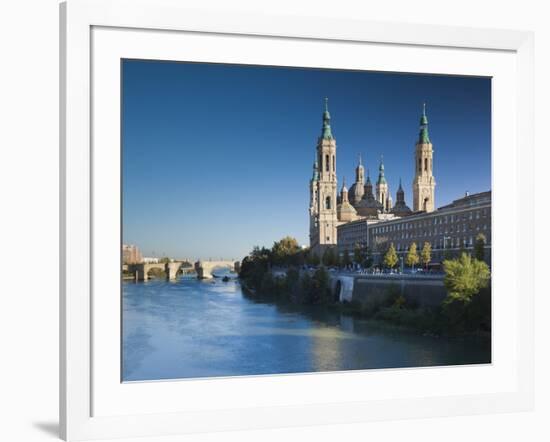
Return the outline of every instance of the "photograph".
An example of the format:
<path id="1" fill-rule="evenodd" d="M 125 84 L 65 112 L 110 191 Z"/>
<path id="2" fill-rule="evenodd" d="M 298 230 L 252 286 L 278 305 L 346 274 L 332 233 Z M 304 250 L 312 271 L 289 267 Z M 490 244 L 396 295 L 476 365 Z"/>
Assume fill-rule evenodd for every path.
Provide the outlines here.
<path id="1" fill-rule="evenodd" d="M 122 313 L 121 382 L 125 382 L 435 367 L 492 364 L 491 213 L 492 77 L 475 76 L 135 59 L 121 59 L 121 309 Z"/>

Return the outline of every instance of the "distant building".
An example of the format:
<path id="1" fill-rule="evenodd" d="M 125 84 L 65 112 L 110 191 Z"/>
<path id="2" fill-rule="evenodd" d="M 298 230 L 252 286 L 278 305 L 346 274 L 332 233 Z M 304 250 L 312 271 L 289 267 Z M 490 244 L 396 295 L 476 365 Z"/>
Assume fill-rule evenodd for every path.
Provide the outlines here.
<path id="1" fill-rule="evenodd" d="M 143 262 L 142 255 L 138 247 L 133 245 L 122 244 L 122 256 L 123 264 L 134 264 Z"/>
<path id="2" fill-rule="evenodd" d="M 143 263 L 152 264 L 160 263 L 159 262 L 159 258 L 155 257 L 143 257 L 142 260 Z"/>
<path id="3" fill-rule="evenodd" d="M 399 256 L 405 256 L 411 244 L 416 242 L 419 254 L 425 242 L 430 242 L 432 249 L 432 261 L 439 262 L 446 257 L 455 257 L 462 250 L 472 253 L 477 235 L 481 233 L 486 237 L 485 258 L 489 264 L 491 257 L 491 191 L 479 193 L 465 196 L 432 212 L 418 212 L 406 217 L 377 223 L 368 227 L 368 242 L 375 262 L 379 262 L 392 242 Z"/>

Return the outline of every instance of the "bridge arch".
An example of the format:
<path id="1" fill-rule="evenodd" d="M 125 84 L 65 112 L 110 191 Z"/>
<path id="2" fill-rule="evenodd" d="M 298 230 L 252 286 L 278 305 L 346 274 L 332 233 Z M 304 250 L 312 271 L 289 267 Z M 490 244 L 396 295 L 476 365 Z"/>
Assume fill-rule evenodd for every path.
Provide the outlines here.
<path id="1" fill-rule="evenodd" d="M 197 273 L 197 277 L 200 279 L 209 279 L 213 277 L 213 271 L 217 268 L 227 268 L 233 271 L 238 271 L 240 267 L 240 263 L 233 261 L 226 261 L 222 260 L 216 261 L 202 261 L 200 260 L 195 263 L 195 269 Z"/>
<path id="2" fill-rule="evenodd" d="M 134 275 L 136 281 L 146 281 L 151 278 L 150 271 L 157 269 L 165 273 L 167 280 L 173 280 L 177 279 L 177 276 L 183 272 L 183 269 L 189 268 L 190 263 L 186 261 L 172 261 L 174 262 L 162 263 L 148 263 L 132 264 L 127 266 L 128 272 Z"/>

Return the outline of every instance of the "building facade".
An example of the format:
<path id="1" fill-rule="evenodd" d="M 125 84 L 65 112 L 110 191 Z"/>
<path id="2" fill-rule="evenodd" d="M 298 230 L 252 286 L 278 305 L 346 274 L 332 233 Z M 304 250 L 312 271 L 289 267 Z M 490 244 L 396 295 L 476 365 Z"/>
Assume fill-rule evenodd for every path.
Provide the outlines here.
<path id="1" fill-rule="evenodd" d="M 141 253 L 139 249 L 136 245 L 132 245 L 122 244 L 122 258 L 123 264 L 135 264 L 143 262 L 143 258 Z"/>
<path id="2" fill-rule="evenodd" d="M 346 250 L 351 256 L 356 246 L 363 248 L 370 247 L 369 240 L 368 230 L 378 223 L 395 219 L 398 219 L 392 214 L 382 214 L 376 218 L 360 217 L 354 221 L 340 224 L 337 228 L 337 250 L 341 257 L 344 253 Z"/>
<path id="3" fill-rule="evenodd" d="M 404 258 L 412 242 L 416 243 L 418 252 L 422 249 L 424 243 L 429 242 L 432 248 L 432 262 L 441 262 L 444 258 L 456 257 L 461 251 L 472 252 L 477 236 L 482 233 L 485 238 L 485 259 L 490 264 L 491 246 L 491 191 L 464 196 L 450 204 L 431 212 L 419 212 L 406 217 L 377 223 L 368 228 L 368 243 L 375 262 L 381 262 L 383 256 L 392 243 L 399 256 Z"/>

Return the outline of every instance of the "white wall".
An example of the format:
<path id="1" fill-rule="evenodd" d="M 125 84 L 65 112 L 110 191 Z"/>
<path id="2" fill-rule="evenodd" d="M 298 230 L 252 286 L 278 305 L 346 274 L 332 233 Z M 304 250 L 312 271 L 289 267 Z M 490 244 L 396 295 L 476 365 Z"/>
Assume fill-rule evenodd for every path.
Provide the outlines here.
<path id="1" fill-rule="evenodd" d="M 0 440 L 8 442 L 53 440 L 57 419 L 57 359 L 58 345 L 57 274 L 58 98 L 58 12 L 56 0 L 3 0 L 0 4 L 0 254 L 1 298 L 0 313 Z M 550 182 L 545 176 L 549 167 L 548 114 L 550 71 L 550 22 L 542 1 L 464 0 L 451 2 L 440 0 L 365 1 L 337 0 L 298 1 L 294 0 L 235 0 L 229 1 L 189 0 L 182 3 L 193 6 L 231 5 L 234 9 L 254 11 L 271 10 L 281 13 L 362 18 L 367 19 L 536 30 L 536 44 L 538 176 L 538 217 L 548 216 L 548 205 L 544 185 Z M 548 418 L 550 411 L 549 356 L 547 338 L 550 334 L 548 289 L 544 290 L 540 276 L 537 306 L 537 411 L 533 413 L 376 423 L 357 425 L 239 433 L 160 439 L 166 441 L 258 441 L 302 440 L 329 441 L 361 438 L 373 440 L 440 441 L 490 440 L 507 441 L 525 440 L 536 441 L 549 440 Z M 46 257 L 30 273 L 20 264 L 24 259 Z M 539 245 L 538 275 L 544 273 L 542 258 L 548 248 Z M 544 221 L 537 223 L 540 231 Z"/>

